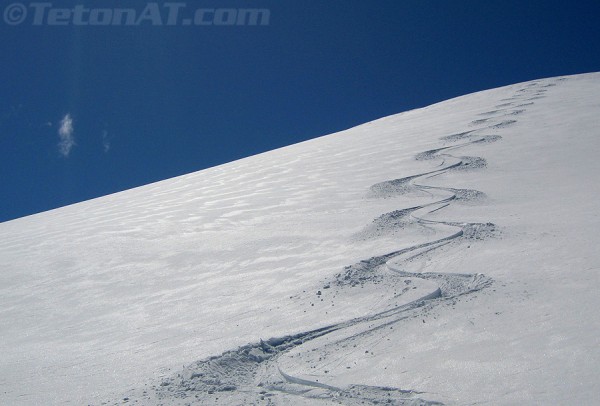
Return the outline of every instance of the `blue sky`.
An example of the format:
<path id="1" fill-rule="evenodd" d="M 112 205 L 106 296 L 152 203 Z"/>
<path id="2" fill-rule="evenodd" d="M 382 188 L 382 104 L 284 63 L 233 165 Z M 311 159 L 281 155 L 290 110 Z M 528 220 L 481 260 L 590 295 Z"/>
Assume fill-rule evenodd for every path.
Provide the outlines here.
<path id="1" fill-rule="evenodd" d="M 197 10 L 254 8 L 270 10 L 268 25 L 182 25 L 159 26 L 145 20 L 138 26 L 104 26 L 78 25 L 65 16 L 66 25 L 51 25 L 46 9 L 41 25 L 33 25 L 33 2 L 21 2 L 28 14 L 21 24 L 9 25 L 11 1 L 0 1 L 1 71 L 0 94 L 0 222 L 184 174 L 347 128 L 374 119 L 479 90 L 537 78 L 600 70 L 600 3 L 596 1 L 452 1 L 230 0 L 208 1 L 186 1 L 179 18 Z M 151 1 L 95 1 L 51 1 L 52 8 L 132 8 L 141 13 Z"/>

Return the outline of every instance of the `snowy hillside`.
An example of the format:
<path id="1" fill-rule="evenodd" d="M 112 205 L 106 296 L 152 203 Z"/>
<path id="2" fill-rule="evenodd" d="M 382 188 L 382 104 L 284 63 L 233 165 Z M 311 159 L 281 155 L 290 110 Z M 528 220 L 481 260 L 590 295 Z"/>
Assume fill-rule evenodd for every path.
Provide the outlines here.
<path id="1" fill-rule="evenodd" d="M 86 404 L 375 404 L 600 404 L 600 250 L 600 73 L 534 81 L 468 95 L 424 108 L 395 115 L 314 140 L 110 196 L 0 224 L 0 405 Z"/>

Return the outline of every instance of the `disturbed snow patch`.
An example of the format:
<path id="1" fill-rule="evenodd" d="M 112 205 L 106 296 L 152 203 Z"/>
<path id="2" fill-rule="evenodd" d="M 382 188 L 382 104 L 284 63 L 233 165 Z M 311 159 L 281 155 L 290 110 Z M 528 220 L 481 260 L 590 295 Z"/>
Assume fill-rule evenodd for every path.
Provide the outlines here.
<path id="1" fill-rule="evenodd" d="M 457 170 L 467 170 L 484 168 L 487 166 L 487 162 L 484 158 L 471 156 L 460 156 L 461 163 L 450 169 Z"/>
<path id="2" fill-rule="evenodd" d="M 370 187 L 369 193 L 369 197 L 382 198 L 392 197 L 392 196 L 405 194 L 409 192 L 413 192 L 418 189 L 410 182 L 414 179 L 422 175 L 416 175 L 403 178 L 386 181 L 375 184 Z"/>
<path id="3" fill-rule="evenodd" d="M 452 142 L 465 139 L 470 137 L 476 130 L 471 130 L 469 131 L 447 135 L 439 138 L 443 141 L 448 141 Z"/>
<path id="4" fill-rule="evenodd" d="M 393 234 L 405 228 L 410 224 L 414 224 L 416 222 L 410 216 L 417 208 L 407 208 L 409 209 L 396 210 L 392 212 L 383 214 L 372 221 L 371 223 L 353 237 L 359 240 L 364 240 L 371 239 L 387 235 Z"/>
<path id="5" fill-rule="evenodd" d="M 487 197 L 486 194 L 480 191 L 472 189 L 459 189 L 449 188 L 448 190 L 452 192 L 455 196 L 455 200 L 461 202 L 479 202 L 483 200 Z"/>

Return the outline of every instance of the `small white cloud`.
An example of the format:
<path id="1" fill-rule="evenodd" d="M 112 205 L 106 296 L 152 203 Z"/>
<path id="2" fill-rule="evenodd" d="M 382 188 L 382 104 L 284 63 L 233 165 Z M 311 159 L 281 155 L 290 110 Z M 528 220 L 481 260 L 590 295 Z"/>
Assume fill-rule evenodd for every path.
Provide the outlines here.
<path id="1" fill-rule="evenodd" d="M 110 150 L 111 144 L 111 139 L 108 134 L 108 131 L 106 130 L 105 129 L 102 133 L 102 143 L 104 152 L 106 153 Z"/>
<path id="2" fill-rule="evenodd" d="M 76 145 L 73 134 L 74 130 L 72 117 L 67 113 L 60 122 L 60 126 L 58 132 L 60 140 L 58 144 L 59 151 L 62 156 L 68 157 L 70 153 L 72 148 Z"/>

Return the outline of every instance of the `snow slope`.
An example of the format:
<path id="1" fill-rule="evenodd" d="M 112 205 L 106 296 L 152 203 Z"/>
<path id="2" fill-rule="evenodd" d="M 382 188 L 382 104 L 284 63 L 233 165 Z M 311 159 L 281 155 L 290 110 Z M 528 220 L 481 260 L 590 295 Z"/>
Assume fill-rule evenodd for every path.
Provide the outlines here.
<path id="1" fill-rule="evenodd" d="M 600 161 L 600 73 L 533 81 L 476 93 L 382 119 L 324 137 L 191 174 L 0 225 L 0 404 L 340 404 L 384 403 L 407 404 L 600 404 L 600 294 L 600 232 Z"/>

